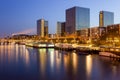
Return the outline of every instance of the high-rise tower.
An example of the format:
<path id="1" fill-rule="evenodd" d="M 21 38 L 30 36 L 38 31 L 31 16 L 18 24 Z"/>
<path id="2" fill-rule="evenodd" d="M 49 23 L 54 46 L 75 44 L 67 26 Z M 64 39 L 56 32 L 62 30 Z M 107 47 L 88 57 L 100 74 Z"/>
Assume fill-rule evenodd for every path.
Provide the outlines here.
<path id="1" fill-rule="evenodd" d="M 41 36 L 42 37 L 48 36 L 48 21 L 43 20 L 45 19 L 39 19 L 41 20 L 37 20 L 37 35 Z"/>
<path id="2" fill-rule="evenodd" d="M 114 13 L 112 12 L 104 11 L 100 11 L 99 16 L 99 27 L 106 27 L 108 25 L 114 24 Z"/>
<path id="3" fill-rule="evenodd" d="M 70 34 L 76 33 L 75 32 L 85 28 L 89 28 L 90 26 L 90 9 L 89 8 L 77 7 L 76 6 L 71 8 L 70 8 L 66 10 L 66 32 Z"/>

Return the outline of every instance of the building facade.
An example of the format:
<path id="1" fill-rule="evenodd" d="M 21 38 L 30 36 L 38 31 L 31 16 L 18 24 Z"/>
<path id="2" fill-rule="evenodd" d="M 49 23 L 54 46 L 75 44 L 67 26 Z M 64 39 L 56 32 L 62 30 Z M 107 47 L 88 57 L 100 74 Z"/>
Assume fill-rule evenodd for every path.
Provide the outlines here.
<path id="1" fill-rule="evenodd" d="M 66 28 L 65 29 L 67 34 L 72 34 L 84 28 L 89 28 L 90 26 L 90 9 L 88 8 L 77 7 L 73 7 L 66 10 Z"/>
<path id="2" fill-rule="evenodd" d="M 48 21 L 43 20 L 45 19 L 39 19 L 41 20 L 37 20 L 37 35 L 41 36 L 42 37 L 48 36 Z"/>
<path id="3" fill-rule="evenodd" d="M 112 44 L 114 43 L 114 45 L 119 45 L 120 47 L 120 24 L 112 24 L 114 25 L 109 25 L 108 24 L 107 29 L 106 42 L 108 42 Z"/>
<path id="4" fill-rule="evenodd" d="M 80 30 L 78 30 L 76 34 L 78 35 L 76 36 L 79 36 L 87 38 L 90 36 L 90 28 L 84 28 Z"/>
<path id="5" fill-rule="evenodd" d="M 111 25 L 114 24 L 114 13 L 112 12 L 104 11 L 100 11 L 99 16 L 99 26 L 102 27 L 107 27 L 107 25 Z"/>
<path id="6" fill-rule="evenodd" d="M 107 34 L 110 35 L 116 36 L 120 36 L 120 24 L 115 24 L 111 25 L 108 25 L 107 28 Z"/>
<path id="7" fill-rule="evenodd" d="M 91 39 L 98 39 L 103 36 L 106 35 L 106 27 L 97 27 L 99 26 L 90 28 L 90 35 Z"/>

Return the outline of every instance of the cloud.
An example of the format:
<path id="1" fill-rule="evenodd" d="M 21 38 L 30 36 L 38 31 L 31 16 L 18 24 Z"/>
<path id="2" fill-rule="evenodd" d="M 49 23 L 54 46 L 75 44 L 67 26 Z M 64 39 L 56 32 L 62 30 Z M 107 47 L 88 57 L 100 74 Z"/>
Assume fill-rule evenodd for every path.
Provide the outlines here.
<path id="1" fill-rule="evenodd" d="M 11 34 L 13 35 L 26 34 L 35 34 L 36 33 L 36 29 L 35 28 L 31 28 L 31 29 L 24 30 L 16 33 Z"/>

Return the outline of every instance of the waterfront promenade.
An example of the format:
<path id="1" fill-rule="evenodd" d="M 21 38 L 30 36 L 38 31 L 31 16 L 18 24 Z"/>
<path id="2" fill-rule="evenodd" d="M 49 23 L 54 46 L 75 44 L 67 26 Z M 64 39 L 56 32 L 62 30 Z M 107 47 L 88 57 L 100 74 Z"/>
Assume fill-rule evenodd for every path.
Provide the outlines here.
<path id="1" fill-rule="evenodd" d="M 96 53 L 94 54 L 99 54 L 99 52 L 109 52 L 108 55 L 109 55 L 110 52 L 112 55 L 108 56 L 110 57 L 114 57 L 116 56 L 111 56 L 113 55 L 120 56 L 120 48 L 118 47 L 112 47 L 102 46 L 98 46 L 96 47 L 91 44 L 84 44 L 70 43 L 59 43 L 55 42 L 57 43 L 49 42 L 41 42 L 38 40 L 34 41 L 36 40 L 9 40 L 3 39 L 5 40 L 0 40 L 0 44 L 5 44 L 5 45 L 13 43 L 18 44 L 22 44 L 30 47 L 39 48 L 53 48 L 63 50 L 70 51 L 74 51 L 78 53 L 79 53 L 83 52 L 81 53 L 91 54 Z"/>

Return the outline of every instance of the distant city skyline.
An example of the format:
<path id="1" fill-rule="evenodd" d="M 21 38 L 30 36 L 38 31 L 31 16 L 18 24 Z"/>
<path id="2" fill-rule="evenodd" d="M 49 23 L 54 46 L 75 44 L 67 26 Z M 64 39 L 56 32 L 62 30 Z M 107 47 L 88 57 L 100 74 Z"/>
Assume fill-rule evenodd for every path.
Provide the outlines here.
<path id="1" fill-rule="evenodd" d="M 90 27 L 98 26 L 99 24 L 99 11 L 107 11 L 114 12 L 114 23 L 120 23 L 120 9 L 119 5 L 120 1 L 119 0 L 113 1 L 105 1 L 98 0 L 100 1 L 92 0 L 68 0 L 60 0 L 62 1 L 54 0 L 50 1 L 40 0 L 5 0 L 0 0 L 0 37 L 3 36 L 11 35 L 12 34 L 25 32 L 30 33 L 31 31 L 31 34 L 36 34 L 36 20 L 43 18 L 49 22 L 49 33 L 55 33 L 56 31 L 56 25 L 57 21 L 65 22 L 65 10 L 74 6 L 85 7 L 90 8 Z"/>

